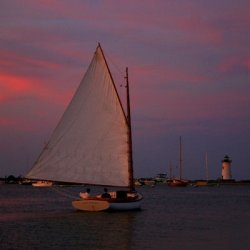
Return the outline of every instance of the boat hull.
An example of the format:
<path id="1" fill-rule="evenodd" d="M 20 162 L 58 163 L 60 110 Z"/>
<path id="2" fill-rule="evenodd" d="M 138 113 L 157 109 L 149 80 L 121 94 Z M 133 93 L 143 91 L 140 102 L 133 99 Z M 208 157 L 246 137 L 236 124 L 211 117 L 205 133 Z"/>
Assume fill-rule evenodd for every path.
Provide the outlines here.
<path id="1" fill-rule="evenodd" d="M 140 209 L 143 198 L 142 194 L 137 193 L 137 196 L 134 198 L 123 199 L 115 198 L 103 198 L 96 196 L 98 197 L 92 197 L 85 199 L 74 201 L 72 203 L 73 207 L 78 210 L 87 211 L 102 211 L 106 210 L 115 211 L 123 211 L 138 210 Z M 105 205 L 108 204 L 108 207 Z M 103 209 L 100 208 L 103 206 Z"/>
<path id="2" fill-rule="evenodd" d="M 109 202 L 109 210 L 118 211 L 122 211 L 135 210 L 139 210 L 141 206 L 142 201 L 142 197 L 141 199 L 138 199 L 134 201 L 124 202 Z"/>
<path id="3" fill-rule="evenodd" d="M 31 186 L 36 187 L 50 187 L 54 184 L 52 182 L 46 181 L 39 181 L 31 184 L 33 185 Z"/>
<path id="4" fill-rule="evenodd" d="M 186 187 L 188 184 L 188 182 L 183 180 L 174 179 L 174 180 L 167 182 L 167 185 L 171 187 Z"/>
<path id="5" fill-rule="evenodd" d="M 99 211 L 103 211 L 109 209 L 109 203 L 107 201 L 93 200 L 75 200 L 77 201 L 72 201 L 72 205 L 75 209 L 83 211 L 95 212 Z"/>

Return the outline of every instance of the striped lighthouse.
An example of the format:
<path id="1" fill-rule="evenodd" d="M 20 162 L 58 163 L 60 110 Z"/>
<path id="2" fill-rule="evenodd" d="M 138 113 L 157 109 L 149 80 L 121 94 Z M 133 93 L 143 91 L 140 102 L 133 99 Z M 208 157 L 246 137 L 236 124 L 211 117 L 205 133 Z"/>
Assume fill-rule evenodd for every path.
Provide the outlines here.
<path id="1" fill-rule="evenodd" d="M 222 180 L 230 180 L 232 179 L 231 170 L 231 162 L 232 162 L 228 155 L 225 155 L 224 159 L 222 161 Z"/>

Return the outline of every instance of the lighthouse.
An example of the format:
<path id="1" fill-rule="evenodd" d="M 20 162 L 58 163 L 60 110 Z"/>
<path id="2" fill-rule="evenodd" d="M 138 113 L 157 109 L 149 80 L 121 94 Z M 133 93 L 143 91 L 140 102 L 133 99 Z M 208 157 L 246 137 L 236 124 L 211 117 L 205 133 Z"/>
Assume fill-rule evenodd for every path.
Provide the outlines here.
<path id="1" fill-rule="evenodd" d="M 231 170 L 231 162 L 232 162 L 228 155 L 225 155 L 224 159 L 222 161 L 222 180 L 230 180 L 232 179 Z"/>

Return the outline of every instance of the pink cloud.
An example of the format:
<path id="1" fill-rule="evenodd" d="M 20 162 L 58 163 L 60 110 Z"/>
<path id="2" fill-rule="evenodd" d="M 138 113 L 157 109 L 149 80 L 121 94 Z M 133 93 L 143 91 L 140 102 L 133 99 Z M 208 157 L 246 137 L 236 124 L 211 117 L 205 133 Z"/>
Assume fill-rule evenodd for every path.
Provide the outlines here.
<path id="1" fill-rule="evenodd" d="M 218 65 L 218 70 L 221 72 L 229 72 L 233 70 L 235 66 L 239 66 L 243 67 L 247 69 L 250 69 L 250 59 L 248 58 L 244 59 L 237 57 L 231 57 L 223 60 L 223 62 Z"/>
<path id="2" fill-rule="evenodd" d="M 250 97 L 248 90 L 243 93 L 241 89 L 227 89 L 214 91 L 216 87 L 212 84 L 214 80 L 210 79 L 201 75 L 194 75 L 187 73 L 182 69 L 166 70 L 158 68 L 146 67 L 135 69 L 139 76 L 145 76 L 141 82 L 138 78 L 135 82 L 141 83 L 134 87 L 136 94 L 132 100 L 134 105 L 134 112 L 140 115 L 135 122 L 138 128 L 138 133 L 143 134 L 145 130 L 150 130 L 153 135 L 157 135 L 164 134 L 168 131 L 187 131 L 200 130 L 204 132 L 209 129 L 209 124 L 222 124 L 228 122 L 229 126 L 223 130 L 228 131 L 236 127 L 245 126 L 242 121 L 242 117 L 249 117 L 248 104 Z M 179 81 L 185 83 L 181 85 L 171 85 L 171 81 Z M 207 129 L 204 121 L 208 121 Z M 202 85 L 206 86 L 205 90 Z"/>
<path id="3" fill-rule="evenodd" d="M 122 35 L 127 33 L 137 39 L 141 39 L 141 36 L 138 36 L 138 30 L 146 30 L 152 32 L 156 31 L 159 37 L 166 39 L 166 32 L 174 32 L 175 36 L 181 36 L 180 39 L 184 39 L 188 42 L 193 42 L 205 44 L 217 44 L 221 42 L 222 38 L 222 34 L 219 28 L 211 22 L 208 22 L 204 17 L 209 14 L 208 10 L 201 7 L 196 4 L 190 3 L 182 3 L 182 9 L 180 9 L 178 4 L 161 2 L 157 4 L 147 1 L 143 3 L 143 11 L 137 10 L 134 9 L 135 5 L 131 3 L 120 8 L 112 1 L 108 1 L 90 4 L 88 3 L 74 4 L 70 3 L 70 8 L 67 3 L 58 4 L 58 1 L 54 1 L 40 0 L 35 3 L 32 1 L 27 1 L 31 9 L 35 9 L 34 13 L 41 9 L 45 10 L 50 14 L 47 16 L 53 15 L 62 20 L 67 19 L 74 20 L 75 22 L 82 21 L 87 22 L 93 28 L 100 30 L 109 28 L 113 35 Z M 110 25 L 111 20 L 119 20 L 119 26 Z"/>
<path id="4" fill-rule="evenodd" d="M 247 69 L 250 69 L 250 58 L 246 59 L 243 63 Z"/>
<path id="5" fill-rule="evenodd" d="M 4 117 L 0 117 L 0 126 L 7 126 L 5 127 L 10 126 L 11 126 L 16 123 L 11 119 L 6 118 Z"/>
<path id="6" fill-rule="evenodd" d="M 12 96 L 28 95 L 32 95 L 36 97 L 50 100 L 54 100 L 56 102 L 63 103 L 65 102 L 64 98 L 61 98 L 59 94 L 55 96 L 56 91 L 54 90 L 56 89 L 45 87 L 39 79 L 30 77 L 28 76 L 24 76 L 10 75 L 1 73 L 0 76 L 0 86 L 3 91 L 2 90 L 1 96 L 1 100 L 3 101 L 9 97 Z"/>
<path id="7" fill-rule="evenodd" d="M 145 76 L 147 79 L 149 75 L 153 80 L 153 78 L 158 80 L 154 82 L 154 88 L 156 83 L 158 82 L 166 84 L 169 82 L 174 81 L 188 82 L 195 85 L 200 84 L 203 82 L 208 80 L 208 78 L 204 75 L 193 73 L 189 71 L 182 68 L 172 67 L 164 65 L 156 65 L 158 66 L 152 65 L 145 65 L 147 66 L 137 67 L 136 70 L 136 74 L 140 76 Z"/>
<path id="8" fill-rule="evenodd" d="M 247 104 L 250 97 L 249 95 L 242 98 L 235 98 L 233 94 L 223 98 L 220 96 L 210 96 L 200 99 L 194 96 L 191 101 L 189 97 L 174 95 L 177 100 L 169 99 L 169 96 L 165 99 L 158 96 L 152 108 L 148 108 L 145 119 L 134 121 L 135 127 L 139 128 L 138 133 L 142 135 L 146 133 L 146 131 L 150 131 L 151 136 L 159 136 L 173 132 L 178 133 L 190 133 L 195 132 L 209 133 L 213 130 L 214 135 L 222 133 L 225 134 L 234 131 L 234 133 L 244 130 L 248 131 L 248 123 L 241 117 L 248 117 L 249 113 L 247 110 Z M 230 101 L 230 97 L 234 97 Z M 237 103 L 237 107 L 235 107 L 235 103 Z"/>

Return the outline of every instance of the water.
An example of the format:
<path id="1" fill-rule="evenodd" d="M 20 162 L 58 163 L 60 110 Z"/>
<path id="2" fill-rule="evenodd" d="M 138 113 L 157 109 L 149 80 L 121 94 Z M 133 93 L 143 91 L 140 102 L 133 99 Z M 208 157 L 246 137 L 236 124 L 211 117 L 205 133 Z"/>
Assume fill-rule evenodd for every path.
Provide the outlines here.
<path id="1" fill-rule="evenodd" d="M 242 249 L 249 249 L 250 243 L 250 186 L 236 186 L 171 188 L 164 185 L 159 185 L 153 188 L 145 186 L 137 189 L 145 196 L 141 211 L 127 212 L 101 212 L 95 213 L 77 212 L 72 208 L 70 199 L 61 195 L 52 188 L 35 188 L 31 186 L 11 185 L 1 185 L 0 190 L 0 249 L 22 249 L 60 249 L 114 250 L 169 249 L 211 249 L 215 250 Z M 73 187 L 58 187 L 57 190 L 73 194 L 77 194 L 85 188 L 78 186 Z"/>

